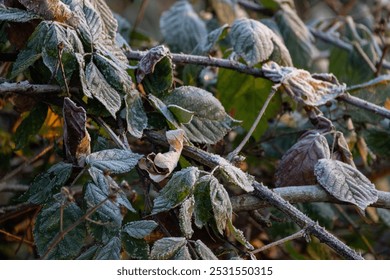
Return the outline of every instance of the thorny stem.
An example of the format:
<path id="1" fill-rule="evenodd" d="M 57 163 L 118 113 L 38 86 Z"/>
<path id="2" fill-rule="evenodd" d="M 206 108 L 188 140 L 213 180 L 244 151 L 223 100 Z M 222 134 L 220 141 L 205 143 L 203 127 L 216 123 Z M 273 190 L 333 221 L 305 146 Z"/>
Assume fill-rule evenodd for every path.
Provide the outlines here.
<path id="1" fill-rule="evenodd" d="M 284 213 L 288 216 L 298 225 L 302 228 L 306 228 L 308 233 L 314 235 L 322 242 L 326 244 L 341 256 L 348 259 L 364 259 L 358 253 L 349 247 L 334 236 L 300 211 L 276 193 L 265 186 L 257 182 L 252 185 L 255 190 L 250 195 L 257 197 L 261 200 L 264 200 Z M 190 157 L 211 168 L 213 168 L 218 165 L 220 161 L 217 156 L 196 148 L 197 147 L 184 146 L 182 154 Z M 146 131 L 146 137 L 154 143 L 166 143 L 162 145 L 168 145 L 166 139 L 159 133 L 151 131 Z"/>
<path id="2" fill-rule="evenodd" d="M 303 237 L 307 237 L 307 232 L 306 234 L 307 229 L 305 228 L 291 235 L 274 242 L 273 242 L 262 247 L 252 251 L 251 253 L 254 254 L 264 251 L 273 247 L 278 246 L 287 242 L 290 241 Z"/>
<path id="3" fill-rule="evenodd" d="M 276 84 L 274 85 L 273 85 L 270 92 L 261 109 L 256 119 L 252 125 L 250 129 L 244 138 L 241 142 L 227 157 L 228 160 L 231 161 L 233 160 L 235 156 L 237 156 L 249 140 L 251 136 L 257 127 L 269 104 L 271 100 L 277 91 L 280 85 L 281 84 Z"/>

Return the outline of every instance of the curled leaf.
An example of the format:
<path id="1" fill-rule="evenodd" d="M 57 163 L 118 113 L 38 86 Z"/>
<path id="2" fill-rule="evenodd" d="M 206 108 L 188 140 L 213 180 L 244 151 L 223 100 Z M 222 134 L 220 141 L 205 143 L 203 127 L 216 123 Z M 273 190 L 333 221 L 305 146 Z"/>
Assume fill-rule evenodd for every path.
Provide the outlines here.
<path id="1" fill-rule="evenodd" d="M 298 142 L 289 149 L 282 158 L 280 163 L 277 168 L 275 176 L 276 178 L 276 186 L 282 187 L 285 186 L 290 186 L 311 185 L 316 183 L 316 179 L 314 175 L 314 167 L 319 159 L 330 159 L 330 150 L 326 138 L 320 134 L 312 132 L 301 137 Z"/>
<path id="2" fill-rule="evenodd" d="M 342 132 L 337 132 L 334 140 L 336 145 L 332 155 L 332 159 L 338 160 L 348 164 L 354 167 L 356 167 L 354 163 L 352 154 L 348 146 L 348 144 Z"/>
<path id="3" fill-rule="evenodd" d="M 91 139 L 89 134 L 86 128 L 86 120 L 87 122 L 86 112 L 83 108 L 78 106 L 70 99 L 67 96 L 64 100 L 63 110 L 64 126 L 64 142 L 66 153 L 67 159 L 74 163 L 76 163 L 80 166 L 83 166 L 86 158 L 91 152 L 90 143 Z"/>
<path id="4" fill-rule="evenodd" d="M 141 83 L 145 76 L 154 72 L 156 66 L 163 58 L 167 57 L 171 60 L 171 55 L 169 49 L 162 45 L 160 45 L 149 50 L 146 55 L 142 57 L 143 58 L 139 61 L 136 75 L 136 79 L 138 83 Z"/>
<path id="5" fill-rule="evenodd" d="M 345 163 L 336 160 L 326 159 L 321 159 L 315 166 L 314 173 L 320 185 L 333 196 L 341 201 L 348 202 L 357 206 L 363 211 L 365 210 L 368 205 L 375 203 L 378 199 L 378 194 L 374 184 L 372 184 L 368 178 L 355 168 Z"/>
<path id="6" fill-rule="evenodd" d="M 41 16 L 46 20 L 52 20 L 66 23 L 74 27 L 78 24 L 78 19 L 76 15 L 68 8 L 68 6 L 63 3 L 59 0 L 42 0 L 38 1 L 24 0 L 19 0 L 20 3 L 25 6 L 27 10 L 35 13 Z"/>
<path id="7" fill-rule="evenodd" d="M 343 94 L 346 89 L 346 85 L 339 83 L 333 74 L 315 74 L 311 75 L 309 72 L 302 69 L 297 69 L 293 67 L 283 67 L 273 62 L 262 65 L 262 69 L 264 72 L 264 76 L 276 83 L 281 83 L 284 89 L 297 103 L 308 106 L 318 106 L 323 105 Z"/>
<path id="8" fill-rule="evenodd" d="M 177 165 L 183 148 L 184 135 L 184 131 L 180 129 L 175 130 L 171 130 L 166 132 L 167 141 L 170 145 L 169 151 L 165 153 L 159 153 L 156 155 L 155 153 L 151 153 L 145 158 L 140 159 L 139 163 L 139 167 L 144 170 L 148 172 L 151 179 L 156 182 L 160 182 L 171 174 L 171 173 Z"/>

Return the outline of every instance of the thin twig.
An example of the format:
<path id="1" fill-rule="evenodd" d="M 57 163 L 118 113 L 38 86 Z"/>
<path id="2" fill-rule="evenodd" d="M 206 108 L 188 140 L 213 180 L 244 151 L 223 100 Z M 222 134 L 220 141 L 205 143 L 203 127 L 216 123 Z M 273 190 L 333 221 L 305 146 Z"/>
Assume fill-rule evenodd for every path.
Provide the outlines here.
<path id="1" fill-rule="evenodd" d="M 142 1 L 142 2 L 138 12 L 136 19 L 133 25 L 132 29 L 130 33 L 130 40 L 132 40 L 134 36 L 134 34 L 139 24 L 140 24 L 144 17 L 145 11 L 149 3 L 149 0 L 146 0 Z"/>
<path id="2" fill-rule="evenodd" d="M 361 57 L 366 63 L 374 74 L 375 73 L 377 72 L 377 69 L 374 64 L 367 55 L 364 51 L 361 46 L 358 42 L 354 41 L 352 44 L 354 48 Z"/>
<path id="3" fill-rule="evenodd" d="M 380 73 L 382 69 L 384 61 L 385 61 L 385 57 L 386 57 L 389 50 L 390 45 L 385 45 L 382 51 L 382 54 L 380 59 L 376 66 L 376 71 L 375 76 L 378 76 Z"/>
<path id="4" fill-rule="evenodd" d="M 116 143 L 116 145 L 122 149 L 126 150 L 126 147 L 120 139 L 112 130 L 108 124 L 100 117 L 93 118 L 97 123 L 103 127 L 110 136 L 112 140 Z"/>
<path id="5" fill-rule="evenodd" d="M 343 93 L 342 95 L 338 96 L 337 100 L 341 100 L 356 107 L 361 108 L 381 116 L 390 119 L 390 110 L 389 110 L 384 107 L 379 106 L 367 101 L 354 96 L 352 96 L 347 93 Z"/>
<path id="6" fill-rule="evenodd" d="M 59 232 L 52 242 L 50 244 L 46 252 L 42 257 L 42 259 L 47 259 L 48 255 L 52 251 L 54 247 L 58 245 L 65 236 L 67 234 L 88 218 L 91 215 L 100 207 L 107 201 L 111 198 L 107 197 L 92 208 L 87 211 L 84 215 L 71 225 L 68 227 L 63 231 Z"/>
<path id="7" fill-rule="evenodd" d="M 62 62 L 62 56 L 63 52 L 64 44 L 62 41 L 58 46 L 58 61 L 61 71 L 62 76 L 64 83 L 67 96 L 70 97 L 70 93 L 68 84 L 67 83 L 66 75 L 63 63 Z"/>
<path id="8" fill-rule="evenodd" d="M 291 241 L 299 238 L 304 237 L 308 234 L 306 234 L 307 229 L 304 228 L 297 232 L 291 235 L 274 242 L 271 243 L 261 247 L 261 248 L 256 249 L 251 252 L 252 254 L 256 254 L 265 250 L 267 250 L 273 247 L 281 245 L 289 241 Z"/>
<path id="9" fill-rule="evenodd" d="M 0 228 L 0 233 L 1 233 L 11 238 L 24 243 L 30 246 L 34 246 L 34 243 L 30 241 L 24 239 L 20 237 L 7 232 L 1 229 Z"/>
<path id="10" fill-rule="evenodd" d="M 249 140 L 251 136 L 257 127 L 269 104 L 271 100 L 277 91 L 280 85 L 281 84 L 277 84 L 273 85 L 270 92 L 261 109 L 256 119 L 252 125 L 250 129 L 244 138 L 241 142 L 227 157 L 229 161 L 233 160 L 235 156 L 237 156 Z"/>
<path id="11" fill-rule="evenodd" d="M 53 149 L 54 145 L 55 144 L 50 144 L 50 145 L 46 147 L 40 152 L 32 158 L 28 160 L 24 163 L 20 165 L 16 168 L 7 174 L 2 178 L 0 179 L 0 183 L 2 183 L 6 182 L 15 176 L 25 168 L 30 165 L 37 160 L 43 156 L 48 152 Z"/>
<path id="12" fill-rule="evenodd" d="M 0 183 L 0 192 L 24 192 L 28 190 L 29 188 L 29 186 L 28 185 L 16 184 Z"/>

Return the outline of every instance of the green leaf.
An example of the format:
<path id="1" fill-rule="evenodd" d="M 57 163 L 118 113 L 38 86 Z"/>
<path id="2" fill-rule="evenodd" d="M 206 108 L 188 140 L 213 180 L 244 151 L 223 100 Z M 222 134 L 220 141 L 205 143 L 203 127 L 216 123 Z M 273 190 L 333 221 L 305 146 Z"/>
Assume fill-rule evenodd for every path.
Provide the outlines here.
<path id="1" fill-rule="evenodd" d="M 196 46 L 192 52 L 193 55 L 205 55 L 209 53 L 213 48 L 217 42 L 225 37 L 226 37 L 229 26 L 228 24 L 224 24 L 224 25 L 210 32 L 207 36 L 207 37 L 205 41 L 200 41 L 197 46 Z"/>
<path id="2" fill-rule="evenodd" d="M 101 170 L 96 168 L 96 167 L 91 166 L 88 170 L 94 182 L 103 192 L 106 196 L 107 197 L 111 195 L 115 195 L 116 200 L 116 204 L 117 203 L 124 206 L 129 210 L 133 212 L 137 212 L 135 210 L 127 198 L 125 194 L 120 188 L 116 182 L 108 175 L 105 175 Z"/>
<path id="3" fill-rule="evenodd" d="M 195 167 L 190 167 L 174 173 L 172 177 L 168 182 L 164 188 L 160 191 L 159 196 L 156 197 L 154 201 L 154 206 L 151 214 L 156 214 L 165 211 L 167 211 L 177 206 L 183 202 L 193 191 L 194 186 L 199 175 L 199 170 Z"/>
<path id="4" fill-rule="evenodd" d="M 232 70 L 220 69 L 219 72 L 217 85 L 218 97 L 228 112 L 233 110 L 235 118 L 242 120 L 242 125 L 248 132 L 267 98 L 273 84 L 268 80 L 257 78 L 247 75 L 238 73 Z M 280 111 L 282 103 L 280 95 L 275 95 L 268 106 L 259 125 L 257 127 L 252 135 L 258 141 L 260 138 L 268 128 L 268 123 L 267 121 L 275 117 Z"/>
<path id="5" fill-rule="evenodd" d="M 108 171 L 115 174 L 128 172 L 134 168 L 137 165 L 138 161 L 142 156 L 141 154 L 136 154 L 129 150 L 115 149 L 108 149 L 110 150 L 105 150 L 97 152 L 91 154 L 86 157 L 86 163 L 91 166 L 95 167 L 103 171 Z"/>
<path id="6" fill-rule="evenodd" d="M 271 40 L 274 34 L 268 27 L 258 21 L 246 18 L 242 18 L 235 21 L 232 25 L 230 35 L 232 42 L 234 50 L 238 55 L 244 59 L 247 64 L 251 67 L 261 62 L 268 60 L 272 53 L 274 48 L 272 40 Z"/>
<path id="7" fill-rule="evenodd" d="M 182 234 L 189 240 L 192 236 L 194 232 L 192 228 L 192 216 L 194 211 L 194 207 L 195 201 L 193 196 L 191 196 L 185 200 L 181 205 L 179 215 L 179 223 Z"/>
<path id="8" fill-rule="evenodd" d="M 211 220 L 213 216 L 212 212 L 212 208 L 210 196 L 210 185 L 212 181 L 217 180 L 212 175 L 207 175 L 198 179 L 195 186 L 194 193 L 195 204 L 194 205 L 194 220 L 195 224 L 198 228 L 202 228 L 203 226 L 207 225 L 210 220 Z"/>
<path id="9" fill-rule="evenodd" d="M 242 189 L 247 192 L 249 192 L 253 191 L 253 187 L 252 184 L 254 183 L 255 179 L 253 176 L 232 165 L 227 162 L 229 164 L 219 166 L 218 170 L 227 182 L 229 185 L 233 185 L 234 187 L 238 187 Z"/>
<path id="10" fill-rule="evenodd" d="M 178 121 L 179 123 L 184 124 L 189 124 L 192 120 L 195 113 L 195 112 L 190 111 L 183 108 L 179 106 L 175 105 L 169 105 L 167 107 L 175 117 Z"/>
<path id="11" fill-rule="evenodd" d="M 113 117 L 116 118 L 116 112 L 120 109 L 121 105 L 121 97 L 119 93 L 112 87 L 108 83 L 103 75 L 92 61 L 87 65 L 86 72 L 87 86 L 94 97 L 98 99 L 100 103 L 104 105 L 104 106 Z"/>
<path id="12" fill-rule="evenodd" d="M 168 238 L 163 238 L 156 241 L 153 246 L 150 255 L 151 259 L 160 260 L 165 260 L 170 259 L 175 256 L 175 255 L 182 247 L 186 245 L 187 242 L 185 238 L 181 237 L 166 237 Z"/>
<path id="13" fill-rule="evenodd" d="M 210 32 L 207 36 L 206 40 L 199 42 L 197 46 L 194 49 L 191 54 L 196 55 L 200 55 L 204 56 L 209 54 L 214 47 L 217 42 L 227 36 L 229 26 L 226 24 Z M 204 67 L 199 65 L 187 64 L 183 70 L 183 80 L 186 85 L 195 85 L 198 77 L 201 71 Z"/>
<path id="14" fill-rule="evenodd" d="M 158 98 L 153 95 L 149 95 L 148 98 L 151 103 L 151 105 L 161 113 L 165 118 L 170 128 L 176 129 L 177 128 L 181 128 L 180 124 L 177 121 L 175 117 L 166 104 Z"/>
<path id="15" fill-rule="evenodd" d="M 210 180 L 210 198 L 215 221 L 217 226 L 217 228 L 220 234 L 223 234 L 224 231 L 228 222 L 230 222 L 232 218 L 232 208 L 230 200 L 229 195 L 225 189 L 218 181 L 214 176 Z"/>
<path id="16" fill-rule="evenodd" d="M 77 260 L 90 260 L 95 259 L 96 253 L 99 251 L 100 247 L 101 246 L 95 245 L 93 245 L 77 257 Z"/>
<path id="17" fill-rule="evenodd" d="M 184 129 L 188 138 L 195 142 L 213 144 L 222 139 L 238 122 L 228 115 L 222 105 L 211 93 L 199 88 L 188 86 L 183 86 L 176 89 L 162 99 L 163 102 L 168 105 L 176 105 L 194 113 L 194 115 L 191 122 L 187 124 L 183 124 L 182 128 Z"/>
<path id="18" fill-rule="evenodd" d="M 125 97 L 125 102 L 126 106 L 125 115 L 127 123 L 127 131 L 133 136 L 137 138 L 141 138 L 143 134 L 143 130 L 147 127 L 148 123 L 148 118 L 144 109 L 141 96 L 138 90 L 133 89 L 128 92 Z"/>
<path id="19" fill-rule="evenodd" d="M 152 233 L 152 232 L 158 225 L 155 221 L 151 220 L 142 220 L 140 221 L 136 221 L 128 223 L 123 227 L 122 231 L 126 233 L 131 237 L 134 238 L 141 239 L 147 236 Z"/>
<path id="20" fill-rule="evenodd" d="M 38 15 L 29 11 L 13 8 L 8 7 L 0 6 L 0 21 L 17 22 L 27 22 L 35 19 L 39 19 L 42 18 Z"/>
<path id="21" fill-rule="evenodd" d="M 175 52 L 191 53 L 198 43 L 204 41 L 207 35 L 207 30 L 205 24 L 195 12 L 190 4 L 186 1 L 177 1 L 169 10 L 163 13 L 160 19 L 160 27 L 162 35 L 172 51 Z"/>
<path id="22" fill-rule="evenodd" d="M 215 255 L 201 240 L 197 240 L 195 243 L 195 249 L 198 254 L 202 260 L 218 260 L 218 259 Z"/>
<path id="23" fill-rule="evenodd" d="M 149 253 L 150 249 L 148 243 L 143 239 L 139 239 L 131 237 L 127 234 L 123 234 L 122 236 L 122 240 L 124 248 L 124 250 L 128 253 L 131 258 L 142 260 L 146 260 L 149 259 Z"/>
<path id="24" fill-rule="evenodd" d="M 275 15 L 275 20 L 277 23 L 283 37 L 285 43 L 290 53 L 295 67 L 300 68 L 309 68 L 312 66 L 313 60 L 318 54 L 319 52 L 313 43 L 314 39 L 310 32 L 306 26 L 302 21 L 297 14 L 293 9 L 283 5 L 283 9 L 279 10 Z"/>
<path id="25" fill-rule="evenodd" d="M 227 223 L 229 230 L 237 241 L 247 248 L 249 250 L 254 250 L 254 248 L 246 239 L 242 231 L 234 227 L 231 220 L 228 220 Z"/>
<path id="26" fill-rule="evenodd" d="M 83 55 L 79 53 L 75 53 L 75 56 L 78 64 L 78 68 L 79 78 L 81 86 L 81 89 L 85 96 L 86 96 L 89 98 L 93 98 L 93 96 L 88 87 L 85 70 L 85 64 L 84 55 Z"/>
<path id="27" fill-rule="evenodd" d="M 145 56 L 143 56 L 138 65 L 136 77 L 138 83 L 142 83 L 147 93 L 150 93 L 160 97 L 165 92 L 172 87 L 173 79 L 173 71 L 172 60 L 170 52 L 165 46 L 160 45 L 149 50 Z"/>
<path id="28" fill-rule="evenodd" d="M 108 223 L 103 227 L 112 228 L 119 231 L 123 218 L 120 209 L 119 204 L 114 202 L 108 198 L 108 190 L 103 186 L 96 185 L 93 183 L 88 183 L 85 188 L 84 198 L 89 208 L 92 208 L 104 201 L 105 201 L 96 211 L 95 213 L 91 215 L 91 219 L 99 221 L 101 223 Z"/>
<path id="29" fill-rule="evenodd" d="M 390 158 L 390 133 L 388 130 L 384 130 L 377 128 L 368 128 L 370 129 L 366 129 L 363 133 L 366 140 L 367 144 L 372 151 L 380 157 Z"/>
<path id="30" fill-rule="evenodd" d="M 29 67 L 42 57 L 42 51 L 44 40 L 49 29 L 50 24 L 46 21 L 42 21 L 35 29 L 31 36 L 30 36 L 24 49 L 20 51 L 16 60 L 13 65 L 12 73 L 11 74 L 11 78 L 14 78 L 21 73 L 23 73 Z"/>
<path id="31" fill-rule="evenodd" d="M 51 249 L 47 256 L 48 259 L 70 259 L 77 256 L 80 252 L 86 235 L 85 227 L 83 223 L 78 225 L 64 236 L 58 244 L 52 248 L 50 247 L 56 238 L 61 234 L 60 219 L 62 218 L 63 229 L 65 230 L 83 217 L 83 213 L 79 207 L 74 202 L 70 202 L 64 205 L 56 201 L 45 205 L 36 218 L 35 225 L 33 231 L 35 243 L 39 255 L 43 257 L 49 248 Z M 61 208 L 63 208 L 62 215 L 61 214 Z"/>
<path id="32" fill-rule="evenodd" d="M 31 137 L 37 135 L 45 120 L 47 115 L 48 109 L 47 105 L 43 103 L 40 103 L 36 105 L 38 106 L 34 106 L 30 113 L 23 120 L 17 128 L 14 136 L 14 140 L 16 144 L 15 150 L 19 150 L 23 148 L 23 147 L 27 145 Z"/>
<path id="33" fill-rule="evenodd" d="M 37 176 L 32 183 L 30 187 L 24 195 L 20 198 L 34 204 L 42 204 L 47 201 L 51 199 L 55 193 L 59 191 L 62 186 L 67 182 L 69 178 L 72 173 L 72 164 L 68 163 L 61 162 L 54 165 L 47 171 Z"/>
<path id="34" fill-rule="evenodd" d="M 360 84 L 374 78 L 374 74 L 369 68 L 364 60 L 354 48 L 350 51 L 342 49 L 334 46 L 331 50 L 329 60 L 329 72 L 333 73 L 340 81 L 344 82 L 349 85 L 356 84 Z"/>
<path id="35" fill-rule="evenodd" d="M 172 258 L 174 260 L 191 260 L 192 258 L 187 246 L 182 246 L 178 251 Z"/>
<path id="36" fill-rule="evenodd" d="M 77 36 L 76 32 L 72 29 L 64 27 L 58 23 L 54 22 L 49 25 L 49 27 L 43 43 L 42 58 L 45 65 L 49 70 L 60 86 L 63 86 L 71 80 L 73 72 L 79 67 L 75 56 L 75 52 L 83 53 L 83 48 L 81 43 Z M 64 73 L 62 73 L 60 63 L 63 65 Z M 66 81 L 64 81 L 64 76 L 66 77 Z M 59 52 L 61 52 L 61 56 L 59 56 Z"/>
<path id="37" fill-rule="evenodd" d="M 127 72 L 126 68 L 122 68 L 122 67 L 110 59 L 97 53 L 93 53 L 93 60 L 101 73 L 102 73 L 108 83 L 118 92 L 124 95 L 127 93 L 131 92 L 132 88 L 132 82 L 131 78 Z"/>
<path id="38" fill-rule="evenodd" d="M 97 260 L 118 260 L 120 259 L 121 239 L 117 237 L 113 237 L 109 242 L 100 249 L 99 250 L 95 258 Z"/>
<path id="39" fill-rule="evenodd" d="M 353 95 L 361 99 L 379 106 L 384 106 L 386 101 L 390 99 L 390 83 L 383 84 L 385 83 L 380 83 L 375 86 L 371 87 L 363 88 L 364 89 L 354 91 Z M 350 115 L 354 122 L 359 123 L 367 123 L 376 125 L 384 118 L 376 114 L 363 109 L 357 108 L 349 104 L 345 104 L 346 106 L 346 112 Z"/>

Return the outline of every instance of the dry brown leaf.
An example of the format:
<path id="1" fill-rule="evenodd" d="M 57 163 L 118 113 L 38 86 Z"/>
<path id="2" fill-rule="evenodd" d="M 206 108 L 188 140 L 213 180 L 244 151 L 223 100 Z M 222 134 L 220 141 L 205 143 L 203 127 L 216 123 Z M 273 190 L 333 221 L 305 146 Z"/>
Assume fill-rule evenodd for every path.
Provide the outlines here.
<path id="1" fill-rule="evenodd" d="M 374 184 L 371 183 L 368 178 L 355 168 L 347 164 L 340 161 L 329 159 L 320 159 L 316 165 L 314 171 L 317 179 L 320 185 L 333 196 L 341 201 L 352 203 L 357 206 L 363 211 L 369 205 L 376 202 L 378 198 L 378 194 Z"/>
<path id="2" fill-rule="evenodd" d="M 326 138 L 319 133 L 311 131 L 300 138 L 298 142 L 289 149 L 282 158 L 280 163 L 276 171 L 276 187 L 290 186 L 311 185 L 316 184 L 316 179 L 314 175 L 314 167 L 319 159 L 330 159 L 330 150 Z"/>
<path id="3" fill-rule="evenodd" d="M 351 153 L 347 142 L 345 138 L 343 133 L 339 132 L 337 132 L 334 139 L 335 143 L 335 145 L 334 150 L 332 155 L 332 159 L 341 161 L 350 165 L 354 167 L 356 167 L 354 163 L 352 153 Z"/>
<path id="4" fill-rule="evenodd" d="M 70 99 L 66 97 L 64 100 L 63 110 L 64 126 L 64 143 L 66 152 L 66 156 L 68 160 L 80 166 L 84 166 L 86 157 L 91 153 L 90 144 L 91 139 L 86 127 L 86 123 L 87 119 L 86 112 L 83 108 L 78 106 Z"/>
<path id="5" fill-rule="evenodd" d="M 297 69 L 293 67 L 286 67 L 280 66 L 274 62 L 271 62 L 263 65 L 262 69 L 266 77 L 277 83 L 281 83 L 284 89 L 294 100 L 300 104 L 308 106 L 318 106 L 323 105 L 341 95 L 346 89 L 345 84 L 340 84 L 333 74 L 315 74 L 311 75 L 308 71 L 301 69 Z"/>
<path id="6" fill-rule="evenodd" d="M 140 159 L 139 163 L 139 167 L 143 170 L 147 171 L 151 179 L 156 182 L 160 182 L 169 176 L 174 169 L 177 165 L 183 148 L 184 134 L 184 130 L 180 129 L 175 130 L 171 130 L 166 132 L 167 141 L 170 145 L 169 151 L 165 153 L 159 153 L 156 155 L 155 153 L 151 153 L 145 158 Z"/>
<path id="7" fill-rule="evenodd" d="M 66 23 L 74 27 L 76 27 L 78 23 L 78 19 L 76 15 L 69 9 L 67 5 L 58 0 L 38 0 L 34 1 L 28 0 L 19 0 L 19 2 L 25 6 L 27 10 L 31 11 L 41 16 L 46 20 L 52 20 L 60 22 Z"/>

